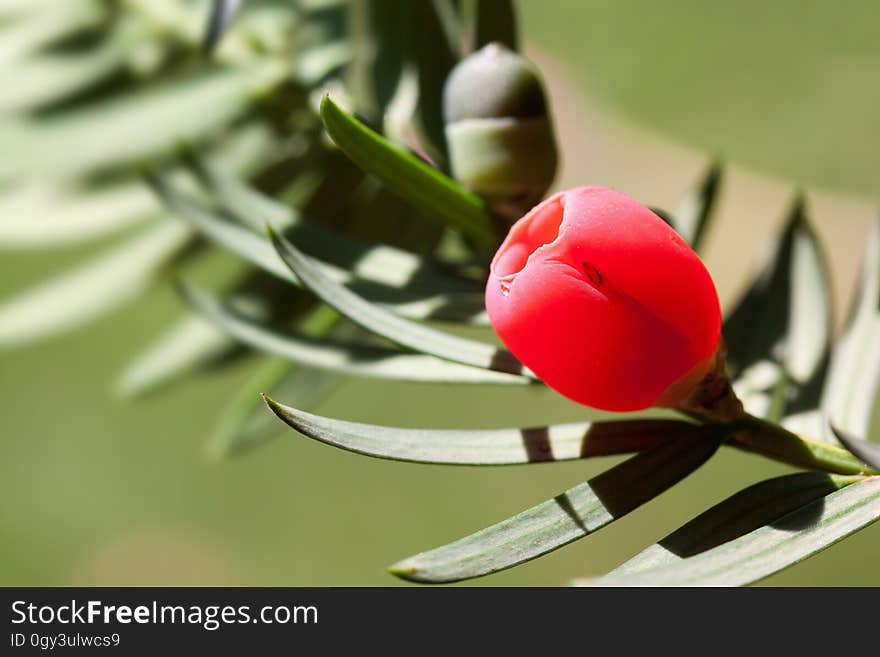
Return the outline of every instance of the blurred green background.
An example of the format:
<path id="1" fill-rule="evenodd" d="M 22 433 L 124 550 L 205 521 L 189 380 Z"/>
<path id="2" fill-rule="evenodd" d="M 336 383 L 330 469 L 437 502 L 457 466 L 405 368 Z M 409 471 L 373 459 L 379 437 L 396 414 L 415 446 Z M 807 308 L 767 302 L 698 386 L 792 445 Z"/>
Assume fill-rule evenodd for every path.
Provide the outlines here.
<path id="1" fill-rule="evenodd" d="M 311 442 L 279 426 L 279 440 L 243 458 L 214 463 L 204 457 L 203 442 L 219 411 L 253 368 L 253 360 L 200 376 L 138 403 L 121 402 L 110 395 L 111 384 L 131 355 L 172 318 L 180 303 L 166 288 L 98 324 L 40 345 L 0 353 L 0 583 L 7 585 L 125 584 L 280 585 L 396 585 L 382 568 L 404 556 L 453 540 L 552 496 L 613 464 L 614 459 L 487 469 L 402 464 L 360 457 Z M 547 74 L 565 160 L 558 185 L 603 184 L 620 188 L 647 202 L 671 208 L 715 152 L 732 162 L 705 259 L 727 304 L 749 274 L 756 251 L 774 233 L 795 184 L 808 188 L 811 212 L 828 250 L 840 309 L 846 308 L 868 224 L 876 217 L 880 173 L 878 4 L 874 2 L 566 2 L 520 2 L 526 48 Z M 682 484 L 603 531 L 538 560 L 473 583 L 497 585 L 558 585 L 573 577 L 601 574 L 740 487 L 786 469 L 750 455 L 725 450 Z M 316 412 L 347 419 L 405 426 L 483 427 L 578 419 L 584 411 L 546 391 L 493 391 L 351 381 Z M 765 582 L 778 585 L 879 585 L 880 524 Z M 70 250 L 43 255 L 0 253 L 0 298 L 75 261 L 87 250 Z"/>

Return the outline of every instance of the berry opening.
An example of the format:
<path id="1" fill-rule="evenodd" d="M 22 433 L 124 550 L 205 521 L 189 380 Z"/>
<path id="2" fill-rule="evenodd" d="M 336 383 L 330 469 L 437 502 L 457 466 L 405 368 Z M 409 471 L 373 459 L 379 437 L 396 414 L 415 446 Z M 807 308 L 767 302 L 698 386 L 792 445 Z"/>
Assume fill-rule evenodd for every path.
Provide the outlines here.
<path id="1" fill-rule="evenodd" d="M 603 285 L 604 281 L 604 278 L 599 270 L 592 264 L 588 262 L 582 262 L 581 267 L 589 282 L 596 287 Z"/>
<path id="2" fill-rule="evenodd" d="M 500 278 L 509 280 L 524 268 L 532 254 L 542 247 L 552 243 L 558 238 L 563 221 L 564 201 L 560 194 L 549 199 L 535 208 L 524 220 L 516 224 L 497 252 L 492 264 L 493 273 Z"/>

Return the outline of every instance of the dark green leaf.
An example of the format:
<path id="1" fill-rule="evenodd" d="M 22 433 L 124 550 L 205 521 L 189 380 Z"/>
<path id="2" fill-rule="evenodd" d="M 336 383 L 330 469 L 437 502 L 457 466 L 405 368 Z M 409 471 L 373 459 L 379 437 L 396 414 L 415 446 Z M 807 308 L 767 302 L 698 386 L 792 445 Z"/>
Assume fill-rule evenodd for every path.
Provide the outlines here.
<path id="1" fill-rule="evenodd" d="M 264 322 L 223 307 L 210 297 L 189 285 L 182 285 L 180 291 L 184 298 L 198 313 L 217 325 L 242 342 L 267 353 L 278 355 L 307 366 L 350 375 L 400 380 L 440 383 L 461 383 L 519 385 L 534 383 L 528 378 L 453 363 L 430 356 L 325 339 L 313 339 L 303 335 L 267 326 Z"/>
<path id="2" fill-rule="evenodd" d="M 808 503 L 778 519 L 738 538 L 694 556 L 644 571 L 603 578 L 596 583 L 612 586 L 738 586 L 753 583 L 782 570 L 824 549 L 877 520 L 880 515 L 880 477 L 870 477 Z"/>
<path id="3" fill-rule="evenodd" d="M 440 32 L 442 32 L 445 50 L 460 56 L 463 45 L 463 27 L 456 4 L 455 0 L 432 0 L 424 5 L 430 4 L 429 11 L 433 14 Z M 437 43 L 430 44 L 436 49 Z"/>
<path id="4" fill-rule="evenodd" d="M 390 189 L 422 210 L 446 224 L 457 229 L 483 246 L 489 248 L 495 245 L 497 241 L 481 199 L 460 187 L 457 183 L 414 156 L 398 148 L 365 126 L 326 96 L 321 103 L 321 117 L 328 134 L 353 161 L 366 172 L 374 176 Z"/>
<path id="5" fill-rule="evenodd" d="M 718 162 L 714 162 L 696 187 L 683 200 L 681 204 L 672 215 L 672 222 L 675 229 L 694 249 L 699 251 L 717 203 L 722 175 L 722 165 Z"/>
<path id="6" fill-rule="evenodd" d="M 381 0 L 364 0 L 350 4 L 349 15 L 352 45 L 355 55 L 348 70 L 347 86 L 353 98 L 357 112 L 376 128 L 382 125 L 383 115 L 397 89 L 410 48 L 412 18 L 414 3 L 389 2 Z"/>
<path id="7" fill-rule="evenodd" d="M 390 572 L 403 578 L 418 582 L 437 583 L 457 581 L 489 574 L 535 558 L 594 532 L 657 496 L 703 464 L 717 450 L 718 440 L 703 436 L 672 441 L 640 454 L 588 481 L 518 515 L 450 544 L 406 559 L 390 567 Z"/>
<path id="8" fill-rule="evenodd" d="M 880 441 L 880 220 L 874 226 L 868 239 L 862 267 L 860 289 L 845 331 L 835 347 L 820 406 L 835 426 L 851 434 L 873 441 Z"/>
<path id="9" fill-rule="evenodd" d="M 566 460 L 641 451 L 683 436 L 705 435 L 706 428 L 676 420 L 639 420 L 586 422 L 539 427 L 494 429 L 490 430 L 447 430 L 398 428 L 343 421 L 315 415 L 279 403 L 267 396 L 266 403 L 281 420 L 304 435 L 324 443 L 362 454 L 395 460 L 430 463 L 469 465 L 497 465 Z"/>
<path id="10" fill-rule="evenodd" d="M 270 236 L 280 256 L 299 278 L 303 285 L 332 307 L 359 325 L 397 344 L 412 350 L 454 362 L 485 369 L 528 377 L 534 376 L 508 351 L 483 342 L 462 338 L 412 322 L 368 302 L 350 290 L 332 280 L 310 259 L 301 253 L 286 240 L 270 230 Z"/>
<path id="11" fill-rule="evenodd" d="M 436 168 L 443 169 L 447 164 L 445 125 L 442 108 L 442 98 L 445 81 L 462 54 L 464 36 L 454 11 L 444 10 L 452 4 L 452 0 L 437 0 L 432 3 L 412 3 L 414 7 L 413 32 L 411 38 L 413 42 L 410 71 L 414 65 L 417 84 L 417 97 L 413 107 L 412 128 L 417 147 L 412 149 L 422 155 L 427 154 Z"/>
<path id="12" fill-rule="evenodd" d="M 213 0 L 203 43 L 203 49 L 207 52 L 211 52 L 219 41 L 222 36 L 232 22 L 240 7 L 242 0 Z"/>
<path id="13" fill-rule="evenodd" d="M 462 5 L 463 22 L 465 26 L 468 52 L 475 51 L 492 42 L 500 42 L 513 51 L 519 51 L 519 43 L 515 8 L 512 0 L 463 0 Z"/>
<path id="14" fill-rule="evenodd" d="M 880 445 L 863 440 L 850 435 L 831 424 L 831 429 L 834 435 L 844 447 L 856 456 L 865 462 L 865 464 L 877 471 L 880 471 Z"/>
<path id="15" fill-rule="evenodd" d="M 805 216 L 803 199 L 798 197 L 783 233 L 775 244 L 758 276 L 724 323 L 723 331 L 727 343 L 729 362 L 735 375 L 743 379 L 735 384 L 751 413 L 777 420 L 785 414 L 815 407 L 818 402 L 823 375 L 827 364 L 831 329 L 831 305 L 827 268 L 818 241 Z"/>

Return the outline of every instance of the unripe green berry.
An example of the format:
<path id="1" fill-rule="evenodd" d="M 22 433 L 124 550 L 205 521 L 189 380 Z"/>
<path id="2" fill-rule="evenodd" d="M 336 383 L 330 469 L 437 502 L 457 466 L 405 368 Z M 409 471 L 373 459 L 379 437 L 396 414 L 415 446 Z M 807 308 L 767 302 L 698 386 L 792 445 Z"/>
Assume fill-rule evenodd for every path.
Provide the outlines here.
<path id="1" fill-rule="evenodd" d="M 533 65 L 516 53 L 497 43 L 492 43 L 462 60 L 450 73 L 444 88 L 444 116 L 452 175 L 462 184 L 487 199 L 495 212 L 515 219 L 545 195 L 555 176 L 557 164 L 557 150 L 543 85 L 540 75 Z"/>

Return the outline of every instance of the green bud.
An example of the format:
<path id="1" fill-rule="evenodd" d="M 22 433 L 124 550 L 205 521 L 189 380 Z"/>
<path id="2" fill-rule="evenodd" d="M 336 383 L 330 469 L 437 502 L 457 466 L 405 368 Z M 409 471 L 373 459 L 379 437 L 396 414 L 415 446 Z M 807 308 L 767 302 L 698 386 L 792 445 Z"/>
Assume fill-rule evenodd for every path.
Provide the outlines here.
<path id="1" fill-rule="evenodd" d="M 497 43 L 492 43 L 463 59 L 450 73 L 444 87 L 444 118 L 452 174 L 462 184 L 485 198 L 496 213 L 516 219 L 541 199 L 552 184 L 557 168 L 557 151 L 544 88 L 539 73 L 533 65 L 516 53 Z"/>

